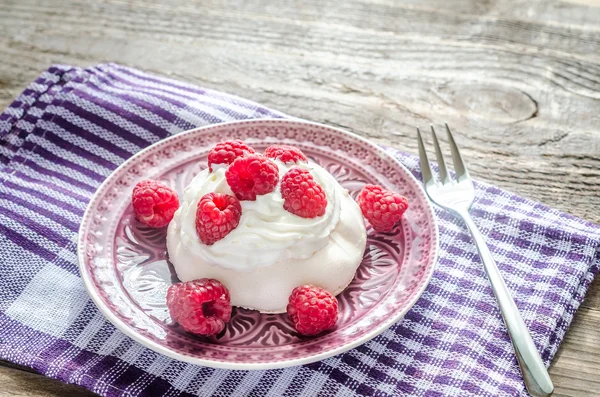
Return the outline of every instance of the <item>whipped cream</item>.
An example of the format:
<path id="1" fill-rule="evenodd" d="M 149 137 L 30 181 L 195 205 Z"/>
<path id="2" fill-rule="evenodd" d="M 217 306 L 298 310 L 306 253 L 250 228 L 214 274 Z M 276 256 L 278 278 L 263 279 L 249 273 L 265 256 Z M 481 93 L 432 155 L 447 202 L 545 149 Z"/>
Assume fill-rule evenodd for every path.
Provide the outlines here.
<path id="1" fill-rule="evenodd" d="M 336 295 L 352 281 L 356 268 L 360 265 L 366 242 L 366 232 L 360 209 L 344 188 L 324 168 L 312 163 L 304 163 L 288 165 L 276 160 L 280 178 L 293 166 L 308 169 L 313 177 L 323 188 L 327 197 L 327 206 L 324 216 L 313 218 L 303 218 L 290 213 L 283 208 L 283 200 L 278 186 L 269 194 L 257 196 L 256 201 L 241 201 L 242 213 L 239 225 L 224 238 L 211 245 L 202 244 L 197 236 L 195 228 L 195 217 L 197 205 L 202 196 L 212 192 L 233 194 L 227 183 L 223 166 L 212 171 L 205 170 L 196 175 L 184 192 L 182 203 L 168 227 L 167 244 L 169 256 L 181 281 L 187 281 L 205 277 L 218 279 L 230 290 L 232 305 L 240 306 L 265 312 L 284 312 L 291 289 L 307 283 L 317 285 Z"/>

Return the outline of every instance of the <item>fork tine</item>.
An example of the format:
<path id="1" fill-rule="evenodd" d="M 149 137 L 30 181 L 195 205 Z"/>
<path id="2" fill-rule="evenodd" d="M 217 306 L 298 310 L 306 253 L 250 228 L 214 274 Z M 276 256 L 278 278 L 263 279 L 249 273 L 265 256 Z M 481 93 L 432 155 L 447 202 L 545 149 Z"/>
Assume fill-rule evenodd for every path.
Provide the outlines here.
<path id="1" fill-rule="evenodd" d="M 468 171 L 457 146 L 453 136 L 447 124 L 445 124 L 446 130 L 447 130 L 448 138 L 452 154 L 455 171 L 458 182 L 459 181 L 470 178 Z"/>
<path id="2" fill-rule="evenodd" d="M 432 172 L 424 145 L 420 130 L 417 127 L 417 134 L 419 150 L 420 163 L 422 175 L 423 183 L 426 185 L 431 184 L 435 184 L 435 181 L 433 177 Z"/>
<path id="3" fill-rule="evenodd" d="M 451 181 L 449 177 L 444 159 L 440 147 L 438 139 L 433 126 L 431 126 L 431 130 L 434 144 L 435 152 L 439 168 L 441 184 L 445 184 Z"/>

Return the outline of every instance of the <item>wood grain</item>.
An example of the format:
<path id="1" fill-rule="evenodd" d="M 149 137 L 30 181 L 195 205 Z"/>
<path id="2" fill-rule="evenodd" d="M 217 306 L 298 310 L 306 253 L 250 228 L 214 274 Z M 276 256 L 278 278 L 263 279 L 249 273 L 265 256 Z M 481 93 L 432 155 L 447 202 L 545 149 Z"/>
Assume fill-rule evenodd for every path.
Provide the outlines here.
<path id="1" fill-rule="evenodd" d="M 434 0 L 270 1 L 100 0 L 92 3 L 84 0 L 47 1 L 7 0 L 0 3 L 0 108 L 5 106 L 50 63 L 65 63 L 85 66 L 100 62 L 113 61 L 246 97 L 298 117 L 340 126 L 376 141 L 416 153 L 415 126 L 451 124 L 474 176 L 553 207 L 599 223 L 600 217 L 600 0 L 541 1 L 507 0 Z M 600 395 L 600 385 L 593 375 L 600 368 L 600 344 L 600 285 L 595 283 L 550 370 L 559 395 Z"/>
<path id="2" fill-rule="evenodd" d="M 95 394 L 76 386 L 66 384 L 28 371 L 22 368 L 11 366 L 4 362 L 0 361 L 0 396 L 29 397 L 90 397 L 95 396 Z"/>

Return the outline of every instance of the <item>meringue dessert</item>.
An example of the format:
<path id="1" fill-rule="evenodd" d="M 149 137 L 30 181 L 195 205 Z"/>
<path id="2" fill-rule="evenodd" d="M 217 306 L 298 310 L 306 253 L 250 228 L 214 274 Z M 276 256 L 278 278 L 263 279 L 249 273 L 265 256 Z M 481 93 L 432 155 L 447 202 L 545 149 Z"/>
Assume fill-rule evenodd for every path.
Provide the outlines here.
<path id="1" fill-rule="evenodd" d="M 205 278 L 218 280 L 229 290 L 231 305 L 268 313 L 284 313 L 293 288 L 308 284 L 320 287 L 335 296 L 348 286 L 362 260 L 366 244 L 366 231 L 360 207 L 331 174 L 317 164 L 308 161 L 298 149 L 281 145 L 295 150 L 293 157 L 286 153 L 272 157 L 259 155 L 249 148 L 241 155 L 227 157 L 217 150 L 213 155 L 213 164 L 209 153 L 209 168 L 198 173 L 186 188 L 167 231 L 167 247 L 169 258 L 180 280 L 184 282 Z M 202 233 L 202 222 L 198 215 L 207 195 L 213 193 L 234 200 L 233 217 L 226 226 L 207 229 L 212 239 L 207 239 Z M 255 174 L 267 179 L 251 183 L 235 181 L 231 173 L 242 167 L 243 159 L 254 159 L 256 166 L 265 166 L 265 172 Z M 295 193 L 289 191 L 297 188 L 320 192 L 321 196 L 314 200 L 302 201 L 293 199 Z M 254 193 L 248 196 L 242 189 L 254 189 Z M 315 185 L 307 185 L 306 180 Z"/>

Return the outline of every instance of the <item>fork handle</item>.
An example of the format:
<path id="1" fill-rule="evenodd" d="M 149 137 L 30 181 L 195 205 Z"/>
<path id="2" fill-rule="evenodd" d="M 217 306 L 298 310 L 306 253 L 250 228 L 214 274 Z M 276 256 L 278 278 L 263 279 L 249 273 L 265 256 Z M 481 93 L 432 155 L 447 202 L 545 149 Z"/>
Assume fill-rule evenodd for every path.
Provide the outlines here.
<path id="1" fill-rule="evenodd" d="M 461 211 L 457 214 L 462 218 L 470 232 L 476 244 L 478 251 L 491 285 L 515 351 L 522 373 L 525 385 L 530 394 L 534 396 L 550 396 L 554 389 L 553 384 L 537 349 L 512 297 L 484 239 L 470 215 L 467 211 Z"/>

